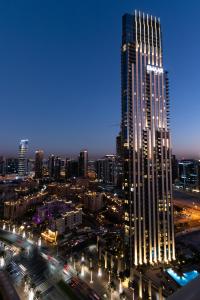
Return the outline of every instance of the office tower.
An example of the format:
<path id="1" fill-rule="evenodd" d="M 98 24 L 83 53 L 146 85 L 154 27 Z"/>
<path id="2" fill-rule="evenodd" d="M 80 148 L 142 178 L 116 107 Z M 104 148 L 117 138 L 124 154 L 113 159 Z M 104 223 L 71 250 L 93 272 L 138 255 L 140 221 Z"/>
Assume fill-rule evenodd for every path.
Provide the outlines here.
<path id="1" fill-rule="evenodd" d="M 0 175 L 4 176 L 5 174 L 5 170 L 6 172 L 5 167 L 5 158 L 2 156 L 0 156 Z"/>
<path id="2" fill-rule="evenodd" d="M 66 179 L 74 178 L 78 177 L 79 173 L 79 162 L 76 160 L 66 159 L 65 170 L 65 175 Z"/>
<path id="3" fill-rule="evenodd" d="M 59 181 L 61 178 L 61 168 L 62 162 L 61 158 L 57 157 L 55 158 L 54 173 L 54 177 L 56 181 Z"/>
<path id="4" fill-rule="evenodd" d="M 53 154 L 49 156 L 48 163 L 48 174 L 50 178 L 53 178 L 54 176 L 54 169 L 55 161 L 55 157 Z"/>
<path id="5" fill-rule="evenodd" d="M 18 172 L 18 159 L 16 158 L 7 158 L 6 161 L 6 174 L 17 174 Z"/>
<path id="6" fill-rule="evenodd" d="M 121 138 L 121 131 L 118 136 L 116 138 L 116 155 L 117 157 L 121 157 L 121 151 L 122 147 Z"/>
<path id="7" fill-rule="evenodd" d="M 97 179 L 101 181 L 106 184 L 115 185 L 117 184 L 117 180 L 116 165 L 116 156 L 114 155 L 107 155 L 103 157 L 103 158 L 96 161 L 96 169 Z"/>
<path id="8" fill-rule="evenodd" d="M 175 155 L 172 155 L 172 183 L 174 184 L 178 179 L 178 160 L 177 160 Z"/>
<path id="9" fill-rule="evenodd" d="M 43 177 L 43 160 L 44 154 L 43 150 L 37 150 L 35 153 L 35 178 L 40 179 Z"/>
<path id="10" fill-rule="evenodd" d="M 87 178 L 88 170 L 88 152 L 89 151 L 85 150 L 80 152 L 79 161 L 79 177 L 82 177 Z"/>
<path id="11" fill-rule="evenodd" d="M 35 159 L 31 158 L 30 158 L 28 159 L 27 160 L 27 174 L 32 174 L 32 176 L 35 171 Z"/>
<path id="12" fill-rule="evenodd" d="M 162 41 L 160 19 L 136 11 L 135 14 L 127 14 L 123 15 L 121 57 L 121 86 L 122 108 L 121 133 L 122 139 L 123 175 L 123 188 L 125 197 L 124 204 L 125 246 L 129 259 L 128 263 L 132 269 L 135 266 L 147 263 L 167 262 L 175 258 L 174 227 L 172 197 L 171 144 L 169 122 L 169 90 L 168 75 L 163 66 Z"/>
<path id="13" fill-rule="evenodd" d="M 28 150 L 28 140 L 26 139 L 20 141 L 18 157 L 18 175 L 22 177 L 26 175 L 27 171 L 27 159 L 26 155 Z"/>
<path id="14" fill-rule="evenodd" d="M 116 166 L 117 182 L 117 187 L 122 188 L 123 171 L 122 164 L 122 142 L 121 131 L 118 136 L 116 138 Z"/>
<path id="15" fill-rule="evenodd" d="M 189 188 L 199 188 L 199 162 L 196 160 L 182 160 L 178 162 L 178 169 L 179 179 L 179 183 L 184 189 Z"/>

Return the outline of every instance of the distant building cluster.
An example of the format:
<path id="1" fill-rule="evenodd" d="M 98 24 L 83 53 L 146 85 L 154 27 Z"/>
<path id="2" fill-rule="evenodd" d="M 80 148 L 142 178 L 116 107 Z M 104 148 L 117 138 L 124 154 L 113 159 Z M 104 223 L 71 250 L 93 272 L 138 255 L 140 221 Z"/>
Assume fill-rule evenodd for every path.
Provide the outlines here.
<path id="1" fill-rule="evenodd" d="M 108 155 L 96 160 L 89 160 L 88 155 L 88 151 L 86 150 L 81 151 L 77 159 L 65 158 L 52 154 L 48 158 L 45 158 L 44 151 L 40 149 L 35 151 L 35 158 L 28 158 L 28 147 L 29 141 L 26 139 L 20 141 L 18 158 L 6 158 L 0 155 L 0 176 L 4 177 L 7 175 L 12 175 L 23 179 L 30 176 L 38 180 L 49 179 L 50 181 L 63 182 L 75 178 L 88 178 L 99 182 L 108 185 L 121 187 L 122 183 L 122 175 L 121 148 L 121 136 L 119 135 L 116 141 L 116 155 Z"/>
<path id="2" fill-rule="evenodd" d="M 200 160 L 188 159 L 177 160 L 174 155 L 172 161 L 173 182 L 177 188 L 184 189 L 188 189 L 196 191 L 200 191 Z"/>

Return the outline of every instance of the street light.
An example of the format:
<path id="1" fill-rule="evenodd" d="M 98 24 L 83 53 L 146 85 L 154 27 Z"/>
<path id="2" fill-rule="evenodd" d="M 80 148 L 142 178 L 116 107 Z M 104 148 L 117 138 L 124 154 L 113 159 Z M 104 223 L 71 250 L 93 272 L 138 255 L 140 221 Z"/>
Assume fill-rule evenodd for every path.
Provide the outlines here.
<path id="1" fill-rule="evenodd" d="M 90 273 L 90 282 L 92 285 L 93 281 L 93 273 L 91 272 L 93 272 L 91 268 Z"/>
<path id="2" fill-rule="evenodd" d="M 109 269 L 108 280 L 108 284 L 112 283 L 111 282 L 111 271 Z"/>
<path id="3" fill-rule="evenodd" d="M 85 258 L 84 260 L 84 253 L 82 253 L 81 262 L 84 262 Z"/>
<path id="4" fill-rule="evenodd" d="M 83 263 L 81 266 L 81 276 L 84 277 L 85 273 L 85 268 Z"/>
<path id="5" fill-rule="evenodd" d="M 5 260 L 3 256 L 0 258 L 0 268 L 3 268 L 5 265 Z"/>
<path id="6" fill-rule="evenodd" d="M 131 287 L 129 288 L 133 291 L 133 295 L 132 300 L 135 300 L 134 290 L 135 289 Z"/>
<path id="7" fill-rule="evenodd" d="M 76 269 L 76 262 L 74 257 L 73 267 L 75 271 Z"/>
<path id="8" fill-rule="evenodd" d="M 102 277 L 102 272 L 101 265 L 99 265 L 98 270 L 98 277 Z"/>
<path id="9" fill-rule="evenodd" d="M 121 279 L 120 277 L 119 282 L 119 294 L 122 294 L 123 292 L 122 284 Z"/>
<path id="10" fill-rule="evenodd" d="M 38 247 L 41 247 L 41 236 L 38 240 Z"/>

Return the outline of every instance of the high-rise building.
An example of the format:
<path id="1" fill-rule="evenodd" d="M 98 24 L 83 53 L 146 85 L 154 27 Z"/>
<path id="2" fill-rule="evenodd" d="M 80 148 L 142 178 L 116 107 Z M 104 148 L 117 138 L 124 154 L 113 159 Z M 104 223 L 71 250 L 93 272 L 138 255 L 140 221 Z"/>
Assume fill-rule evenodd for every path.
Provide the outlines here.
<path id="1" fill-rule="evenodd" d="M 88 152 L 89 151 L 85 150 L 80 152 L 79 161 L 79 176 L 82 177 L 86 178 L 88 174 Z"/>
<path id="2" fill-rule="evenodd" d="M 39 179 L 43 177 L 43 162 L 44 154 L 43 150 L 37 150 L 35 153 L 35 178 Z"/>
<path id="3" fill-rule="evenodd" d="M 26 175 L 27 171 L 27 159 L 26 155 L 28 150 L 28 140 L 26 139 L 24 139 L 20 141 L 18 157 L 18 175 L 22 177 Z"/>
<path id="4" fill-rule="evenodd" d="M 73 177 L 78 177 L 79 173 L 79 164 L 77 160 L 66 159 L 65 168 L 65 175 L 66 179 L 75 178 Z"/>
<path id="5" fill-rule="evenodd" d="M 116 185 L 117 184 L 117 180 L 116 157 L 115 155 L 107 155 L 102 158 L 103 159 L 98 159 L 96 162 L 96 169 L 97 179 L 101 181 L 106 184 Z"/>
<path id="6" fill-rule="evenodd" d="M 117 188 L 118 186 L 121 190 L 122 184 L 123 173 L 122 162 L 122 142 L 121 131 L 118 136 L 116 138 L 116 166 L 117 182 Z"/>
<path id="7" fill-rule="evenodd" d="M 53 154 L 49 156 L 48 163 L 48 174 L 50 178 L 53 178 L 54 176 L 54 171 L 55 161 L 55 157 Z"/>
<path id="8" fill-rule="evenodd" d="M 199 161 L 195 160 L 180 160 L 178 163 L 178 171 L 179 177 L 178 177 L 180 185 L 185 189 L 188 188 L 199 188 Z"/>
<path id="9" fill-rule="evenodd" d="M 0 175 L 3 175 L 4 176 L 6 171 L 5 168 L 6 170 L 5 158 L 2 156 L 0 156 Z"/>
<path id="10" fill-rule="evenodd" d="M 56 157 L 55 159 L 54 172 L 54 177 L 56 181 L 59 181 L 61 178 L 61 171 L 62 161 L 60 157 Z"/>
<path id="11" fill-rule="evenodd" d="M 172 155 L 172 183 L 174 184 L 178 179 L 178 160 L 177 160 L 175 155 Z"/>
<path id="12" fill-rule="evenodd" d="M 122 147 L 121 140 L 121 131 L 118 136 L 116 138 L 116 155 L 117 157 L 121 157 L 121 151 Z"/>
<path id="13" fill-rule="evenodd" d="M 156 17 L 142 13 L 136 11 L 134 14 L 125 14 L 123 17 L 121 55 L 121 86 L 122 108 L 121 133 L 122 141 L 123 176 L 124 206 L 125 249 L 127 249 L 130 267 L 149 263 L 166 262 L 175 259 L 174 226 L 172 196 L 171 140 L 170 136 L 169 119 L 169 88 L 168 75 L 163 66 L 162 40 L 160 19 Z"/>
<path id="14" fill-rule="evenodd" d="M 6 174 L 17 174 L 18 172 L 18 159 L 16 158 L 7 158 L 6 161 Z"/>

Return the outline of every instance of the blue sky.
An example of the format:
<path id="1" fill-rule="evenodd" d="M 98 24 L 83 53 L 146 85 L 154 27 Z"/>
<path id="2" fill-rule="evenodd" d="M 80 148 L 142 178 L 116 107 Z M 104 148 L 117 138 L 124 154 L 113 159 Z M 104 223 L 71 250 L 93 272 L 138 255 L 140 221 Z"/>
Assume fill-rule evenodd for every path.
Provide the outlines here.
<path id="1" fill-rule="evenodd" d="M 98 156 L 115 151 L 115 138 L 119 130 L 120 118 L 120 54 L 121 32 L 121 16 L 127 12 L 131 13 L 136 9 L 161 17 L 164 47 L 164 66 L 169 71 L 171 102 L 171 123 L 173 143 L 173 152 L 182 157 L 200 157 L 200 99 L 199 78 L 200 62 L 199 58 L 200 40 L 200 20 L 199 16 L 200 2 L 193 0 L 189 2 L 184 1 L 150 0 L 137 1 L 129 0 L 33 0 L 5 0 L 0 2 L 0 90 L 1 108 L 0 153 L 5 154 L 16 154 L 19 140 L 24 137 L 30 139 L 30 154 L 40 147 L 47 153 L 54 153 L 64 155 L 77 154 L 81 148 L 87 148 L 92 156 Z"/>

